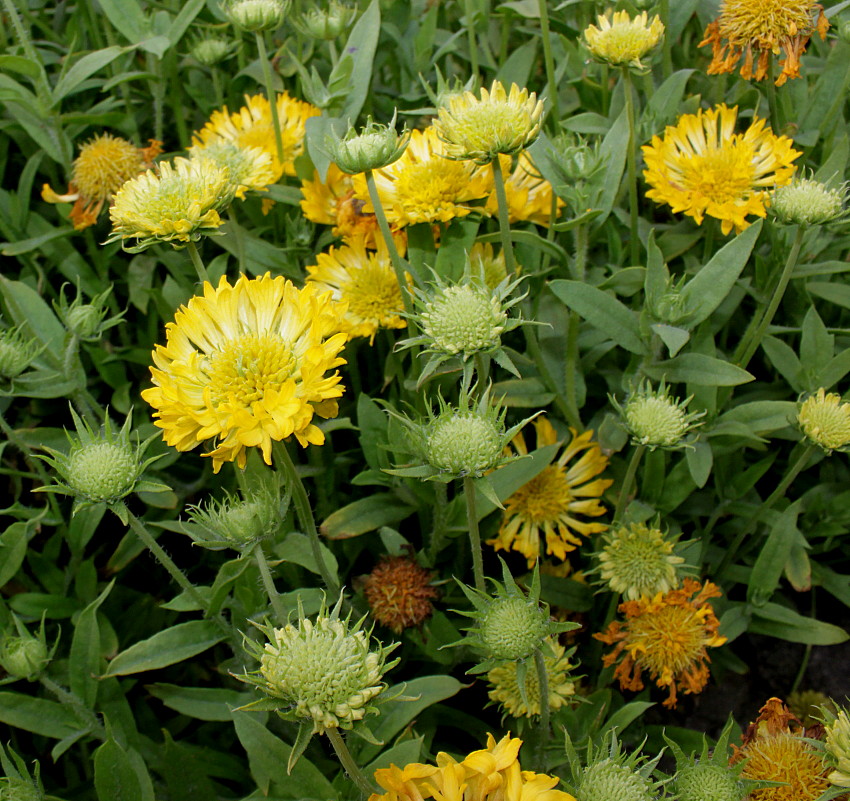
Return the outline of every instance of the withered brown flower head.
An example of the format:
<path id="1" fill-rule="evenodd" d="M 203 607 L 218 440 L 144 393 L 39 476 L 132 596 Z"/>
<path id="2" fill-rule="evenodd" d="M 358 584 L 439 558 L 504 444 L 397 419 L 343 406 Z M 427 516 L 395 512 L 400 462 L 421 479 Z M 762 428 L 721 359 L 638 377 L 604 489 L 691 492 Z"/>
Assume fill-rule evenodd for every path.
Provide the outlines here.
<path id="1" fill-rule="evenodd" d="M 405 629 L 422 624 L 431 614 L 433 610 L 431 601 L 438 596 L 438 590 L 429 583 L 433 577 L 433 573 L 421 567 L 410 556 L 384 556 L 366 579 L 364 586 L 364 592 L 372 614 L 375 620 L 398 634 Z"/>

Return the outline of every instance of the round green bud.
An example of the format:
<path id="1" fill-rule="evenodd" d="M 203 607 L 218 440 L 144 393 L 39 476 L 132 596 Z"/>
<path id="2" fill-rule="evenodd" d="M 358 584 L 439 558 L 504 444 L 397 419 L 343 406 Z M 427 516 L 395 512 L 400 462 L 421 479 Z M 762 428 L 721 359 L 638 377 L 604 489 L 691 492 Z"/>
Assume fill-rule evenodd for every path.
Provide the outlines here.
<path id="1" fill-rule="evenodd" d="M 479 476 L 498 465 L 502 453 L 504 433 L 501 426 L 493 416 L 470 410 L 459 411 L 448 408 L 430 423 L 427 433 L 425 458 L 432 467 L 460 476 Z"/>
<path id="2" fill-rule="evenodd" d="M 450 354 L 472 354 L 479 351 L 492 350 L 500 345 L 500 336 L 505 329 L 508 317 L 497 297 L 492 294 L 488 287 L 471 284 L 463 284 L 446 287 L 436 292 L 421 314 L 421 324 L 423 331 L 432 341 L 432 349 Z"/>
<path id="3" fill-rule="evenodd" d="M 190 52 L 193 58 L 204 66 L 211 67 L 219 63 L 231 53 L 231 43 L 224 39 L 216 37 L 209 37 L 197 41 L 192 47 Z"/>
<path id="4" fill-rule="evenodd" d="M 634 438 L 641 444 L 651 447 L 672 447 L 679 443 L 688 431 L 688 422 L 686 413 L 677 401 L 664 395 L 637 395 L 628 401 L 624 410 L 626 423 Z"/>
<path id="5" fill-rule="evenodd" d="M 18 777 L 9 777 L 5 778 L 0 778 L 0 801 L 41 801 L 45 798 L 43 792 L 30 780 Z"/>
<path id="6" fill-rule="evenodd" d="M 329 137 L 326 143 L 331 158 L 342 171 L 348 174 L 357 174 L 381 168 L 393 163 L 398 160 L 405 150 L 409 141 L 409 132 L 405 131 L 400 135 L 395 131 L 395 116 L 389 125 L 380 125 L 373 122 L 370 118 L 360 134 L 353 126 L 343 137 Z"/>
<path id="7" fill-rule="evenodd" d="M 22 679 L 34 678 L 41 673 L 49 661 L 47 645 L 39 639 L 34 637 L 7 636 L 0 646 L 0 665 L 11 676 Z"/>
<path id="8" fill-rule="evenodd" d="M 481 620 L 479 635 L 482 648 L 489 658 L 500 660 L 520 660 L 531 656 L 541 644 L 548 632 L 548 617 L 538 604 L 519 597 L 498 597 L 490 605 Z"/>
<path id="9" fill-rule="evenodd" d="M 302 16 L 301 24 L 305 32 L 316 39 L 325 40 L 332 40 L 336 38 L 348 28 L 356 13 L 357 9 L 332 0 L 326 9 L 317 5 L 312 7 Z"/>
<path id="10" fill-rule="evenodd" d="M 708 763 L 697 763 L 680 769 L 676 774 L 675 785 L 679 801 L 739 801 L 744 795 L 744 791 L 734 772 L 730 771 L 726 766 Z"/>
<path id="11" fill-rule="evenodd" d="M 104 315 L 104 309 L 90 304 L 70 305 L 65 316 L 65 324 L 70 332 L 82 339 L 88 339 L 97 334 L 101 322 Z"/>
<path id="12" fill-rule="evenodd" d="M 139 476 L 141 467 L 136 449 L 120 442 L 101 441 L 85 444 L 74 448 L 68 457 L 66 479 L 68 486 L 84 499 L 93 502 L 113 502 L 121 499 L 132 491 Z"/>
<path id="13" fill-rule="evenodd" d="M 577 788 L 577 797 L 582 801 L 653 801 L 656 795 L 651 791 L 652 784 L 639 773 L 609 758 L 588 766 L 584 771 Z"/>
<path id="14" fill-rule="evenodd" d="M 788 224 L 820 225 L 831 222 L 842 215 L 844 208 L 845 193 L 843 189 L 832 189 L 820 182 L 810 178 L 797 178 L 788 185 L 776 188 L 772 193 L 770 210 L 772 215 L 781 222 Z"/>
<path id="15" fill-rule="evenodd" d="M 0 378 L 11 379 L 17 377 L 31 364 L 36 352 L 32 342 L 26 342 L 18 332 L 13 330 L 0 332 Z"/>
<path id="16" fill-rule="evenodd" d="M 251 33 L 274 30 L 281 26 L 285 18 L 288 7 L 288 3 L 281 0 L 233 0 L 225 7 L 225 12 L 230 21 L 239 29 Z"/>
<path id="17" fill-rule="evenodd" d="M 272 492 L 262 491 L 254 494 L 249 501 L 229 496 L 220 502 L 212 502 L 205 508 L 193 507 L 191 511 L 191 521 L 201 528 L 201 533 L 189 532 L 197 544 L 215 550 L 230 546 L 237 550 L 255 543 L 269 535 L 277 528 L 279 522 L 280 508 L 278 496 Z"/>

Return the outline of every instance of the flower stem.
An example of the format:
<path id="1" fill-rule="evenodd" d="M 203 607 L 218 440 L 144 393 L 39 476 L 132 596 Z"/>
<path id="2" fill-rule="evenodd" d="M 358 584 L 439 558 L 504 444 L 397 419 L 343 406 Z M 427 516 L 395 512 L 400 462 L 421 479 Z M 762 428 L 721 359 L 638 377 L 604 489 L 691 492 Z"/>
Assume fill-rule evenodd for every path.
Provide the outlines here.
<path id="1" fill-rule="evenodd" d="M 665 80 L 672 75 L 673 70 L 672 57 L 672 41 L 669 32 L 669 28 L 670 14 L 669 10 L 670 4 L 669 0 L 660 0 L 658 11 L 660 19 L 664 26 L 664 33 L 662 45 L 662 54 L 663 76 Z"/>
<path id="2" fill-rule="evenodd" d="M 733 362 L 744 369 L 760 346 L 767 329 L 771 322 L 783 297 L 797 263 L 806 229 L 806 225 L 799 225 L 795 237 L 778 282 L 774 290 L 769 303 L 752 334 L 749 338 L 745 335 L 733 358 Z"/>
<path id="3" fill-rule="evenodd" d="M 503 172 L 501 164 L 501 156 L 497 155 L 493 162 L 494 182 L 497 199 L 498 218 L 501 242 L 505 258 L 506 272 L 510 277 L 516 274 L 516 263 L 513 250 L 509 220 L 509 210 Z"/>
<path id="4" fill-rule="evenodd" d="M 87 707 L 79 697 L 45 675 L 41 675 L 38 679 L 42 686 L 56 697 L 74 716 L 80 724 L 88 728 L 90 734 L 99 740 L 103 741 L 107 739 L 106 731 L 96 713 Z"/>
<path id="5" fill-rule="evenodd" d="M 467 518 L 475 584 L 476 589 L 483 593 L 486 589 L 484 577 L 482 552 L 475 498 L 475 488 L 473 479 L 466 475 L 463 479 L 463 488 L 466 504 Z"/>
<path id="6" fill-rule="evenodd" d="M 479 72 L 479 61 L 478 48 L 475 30 L 473 8 L 474 4 L 474 0 L 464 0 L 464 18 L 467 30 L 469 47 L 470 65 L 472 77 L 477 79 Z"/>
<path id="7" fill-rule="evenodd" d="M 541 773 L 546 771 L 546 762 L 545 753 L 550 737 L 550 718 L 548 678 L 543 651 L 538 647 L 535 652 L 535 663 L 537 671 L 539 688 L 540 706 L 539 739 L 537 745 L 537 759 L 538 769 Z"/>
<path id="8" fill-rule="evenodd" d="M 257 542 L 253 549 L 253 554 L 258 566 L 263 584 L 269 597 L 276 618 L 281 625 L 285 624 L 287 620 L 287 614 L 273 580 L 268 562 L 262 547 L 262 543 Z"/>
<path id="9" fill-rule="evenodd" d="M 284 162 L 284 156 L 283 143 L 275 89 L 274 88 L 271 66 L 267 53 L 263 31 L 256 31 L 255 36 L 259 58 L 262 67 L 267 96 L 270 108 L 275 140 L 277 159 L 281 167 Z"/>
<path id="10" fill-rule="evenodd" d="M 638 265 L 640 258 L 640 253 L 638 231 L 637 154 L 637 147 L 635 129 L 635 114 L 634 93 L 629 66 L 623 66 L 622 71 L 629 134 L 627 154 L 627 165 L 630 214 L 630 261 L 631 265 Z"/>
<path id="11" fill-rule="evenodd" d="M 324 730 L 337 756 L 345 771 L 361 792 L 366 795 L 370 795 L 374 792 L 374 788 L 370 784 L 354 760 L 351 754 L 337 728 L 332 727 Z"/>
<path id="12" fill-rule="evenodd" d="M 580 318 L 577 312 L 570 310 L 567 334 L 566 358 L 564 364 L 565 399 L 571 413 L 568 419 L 579 430 L 583 430 L 578 404 L 577 383 L 577 376 L 579 368 L 579 354 L 578 341 L 580 326 Z M 585 278 L 588 248 L 588 228 L 584 223 L 577 226 L 574 232 L 575 244 L 575 258 L 572 277 L 576 280 L 583 282 Z"/>
<path id="13" fill-rule="evenodd" d="M 293 461 L 285 444 L 280 442 L 274 444 L 274 452 L 278 468 L 282 470 L 292 495 L 298 517 L 309 538 L 312 553 L 319 573 L 330 597 L 334 598 L 338 596 L 340 591 L 339 583 L 332 575 L 326 563 L 321 550 L 319 535 L 306 490 Z"/>
<path id="14" fill-rule="evenodd" d="M 206 282 L 210 282 L 209 276 L 201 258 L 196 245 L 195 242 L 190 240 L 187 246 L 188 251 L 199 280 L 202 284 Z"/>
<path id="15" fill-rule="evenodd" d="M 365 174 L 370 200 L 383 238 L 387 247 L 394 270 L 400 287 L 405 310 L 408 314 L 412 312 L 412 301 L 405 273 L 405 263 L 402 259 L 396 247 L 379 195 L 372 170 L 367 170 Z"/>
<path id="16" fill-rule="evenodd" d="M 550 104 L 550 111 L 549 118 L 552 122 L 552 129 L 556 135 L 561 132 L 558 93 L 558 87 L 555 76 L 555 72 L 551 41 L 548 11 L 548 0 L 538 0 L 538 5 L 541 29 L 541 38 L 543 46 L 544 62 L 548 87 L 548 92 Z"/>
<path id="17" fill-rule="evenodd" d="M 612 526 L 619 524 L 624 514 L 629 493 L 645 450 L 646 446 L 641 444 L 636 446 L 632 454 L 620 491 L 617 502 L 613 519 Z"/>

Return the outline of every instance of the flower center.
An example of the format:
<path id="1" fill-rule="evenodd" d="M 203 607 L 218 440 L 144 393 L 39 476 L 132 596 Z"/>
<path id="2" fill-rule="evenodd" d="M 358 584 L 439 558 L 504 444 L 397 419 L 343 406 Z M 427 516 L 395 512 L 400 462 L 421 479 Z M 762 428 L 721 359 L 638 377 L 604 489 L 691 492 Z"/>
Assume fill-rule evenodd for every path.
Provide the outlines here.
<path id="1" fill-rule="evenodd" d="M 515 139 L 527 133 L 533 126 L 530 116 L 524 107 L 505 103 L 478 103 L 463 110 L 455 119 L 455 124 L 451 127 L 452 139 L 456 131 L 471 149 L 485 151 L 495 152 L 504 145 L 510 146 Z"/>
<path id="2" fill-rule="evenodd" d="M 721 35 L 726 38 L 733 44 L 746 44 L 752 41 L 759 49 L 771 49 L 781 41 L 800 34 L 809 35 L 813 28 L 812 12 L 814 4 L 808 0 L 724 0 L 719 21 Z"/>
<path id="3" fill-rule="evenodd" d="M 668 605 L 657 611 L 632 618 L 628 622 L 628 636 L 629 650 L 634 650 L 635 661 L 654 675 L 671 678 L 699 662 L 704 644 L 704 629 L 700 611 L 688 606 Z"/>
<path id="4" fill-rule="evenodd" d="M 297 361 L 288 344 L 276 335 L 247 334 L 228 341 L 224 346 L 209 357 L 207 369 L 214 407 L 224 401 L 234 401 L 245 408 L 263 399 L 267 389 L 278 390 L 297 370 Z"/>
<path id="5" fill-rule="evenodd" d="M 104 135 L 96 138 L 82 147 L 73 167 L 73 182 L 83 197 L 95 200 L 102 200 L 112 196 L 128 180 L 139 174 L 145 165 L 140 151 L 125 139 Z"/>
<path id="6" fill-rule="evenodd" d="M 435 156 L 426 162 L 414 165 L 407 165 L 400 170 L 396 178 L 396 196 L 413 222 L 423 222 L 438 218 L 441 211 L 455 209 L 458 199 L 464 196 L 469 187 L 470 179 L 469 173 L 462 163 Z"/>
<path id="7" fill-rule="evenodd" d="M 350 281 L 340 287 L 342 297 L 348 300 L 349 314 L 363 320 L 380 321 L 403 310 L 403 302 L 400 288 L 394 272 L 390 267 L 370 259 L 368 264 L 364 265 Z"/>
<path id="8" fill-rule="evenodd" d="M 569 510 L 569 505 L 572 499 L 569 483 L 563 468 L 555 465 L 549 465 L 537 476 L 528 482 L 509 499 L 510 512 L 521 516 L 525 519 L 537 524 L 556 521 Z"/>
<path id="9" fill-rule="evenodd" d="M 772 736 L 759 736 L 748 744 L 744 750 L 748 761 L 742 775 L 747 778 L 788 783 L 787 785 L 753 790 L 750 797 L 756 801 L 815 801 L 829 786 L 822 757 L 816 753 L 800 738 L 788 733 L 782 733 Z"/>
<path id="10" fill-rule="evenodd" d="M 724 143 L 721 148 L 713 148 L 688 156 L 682 155 L 680 162 L 680 167 L 685 190 L 707 198 L 712 202 L 719 204 L 735 201 L 747 196 L 752 190 L 754 178 L 754 152 L 751 145 L 737 135 L 731 141 Z"/>

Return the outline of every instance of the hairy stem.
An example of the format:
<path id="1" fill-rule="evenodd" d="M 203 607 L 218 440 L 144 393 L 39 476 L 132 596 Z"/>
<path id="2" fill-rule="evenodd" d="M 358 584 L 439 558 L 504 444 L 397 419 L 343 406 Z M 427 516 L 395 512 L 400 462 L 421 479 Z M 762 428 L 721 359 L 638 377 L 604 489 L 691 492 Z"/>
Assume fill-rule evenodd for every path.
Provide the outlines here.
<path id="1" fill-rule="evenodd" d="M 474 480 L 466 475 L 463 479 L 463 489 L 465 498 L 470 545 L 472 557 L 475 586 L 482 593 L 486 591 L 481 544 L 476 505 Z"/>

